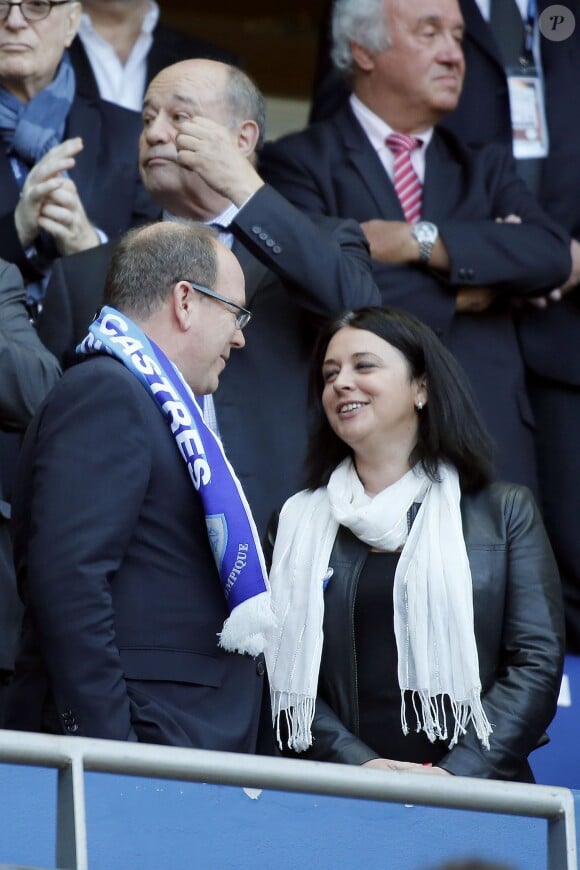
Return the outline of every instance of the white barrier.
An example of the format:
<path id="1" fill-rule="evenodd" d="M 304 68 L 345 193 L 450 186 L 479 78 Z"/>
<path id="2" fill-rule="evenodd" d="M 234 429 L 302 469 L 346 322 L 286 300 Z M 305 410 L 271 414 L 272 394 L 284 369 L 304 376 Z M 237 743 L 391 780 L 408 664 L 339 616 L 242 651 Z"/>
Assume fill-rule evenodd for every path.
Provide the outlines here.
<path id="1" fill-rule="evenodd" d="M 180 781 L 199 782 L 366 799 L 387 802 L 469 810 L 546 819 L 548 823 L 547 870 L 577 870 L 574 798 L 571 791 L 563 788 L 456 777 L 443 778 L 406 773 L 395 774 L 349 766 L 121 742 L 7 731 L 0 731 L 0 762 L 58 769 L 56 863 L 63 870 L 88 870 L 84 772 L 112 773 Z"/>

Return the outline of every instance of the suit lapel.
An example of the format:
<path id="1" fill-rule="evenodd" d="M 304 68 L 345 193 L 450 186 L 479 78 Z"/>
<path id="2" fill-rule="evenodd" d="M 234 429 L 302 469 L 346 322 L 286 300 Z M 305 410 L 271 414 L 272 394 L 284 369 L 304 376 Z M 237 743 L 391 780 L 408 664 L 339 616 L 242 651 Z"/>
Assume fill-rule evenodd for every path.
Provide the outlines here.
<path id="1" fill-rule="evenodd" d="M 147 70 L 146 75 L 147 84 L 165 67 L 170 65 L 175 62 L 175 56 L 171 51 L 171 47 L 167 48 L 166 44 L 167 40 L 167 33 L 158 24 L 153 32 L 153 41 L 146 59 Z"/>
<path id="2" fill-rule="evenodd" d="M 448 203 L 454 200 L 454 195 L 461 183 L 461 168 L 451 156 L 443 141 L 439 132 L 435 129 L 432 139 L 427 149 L 423 197 L 422 218 L 436 223 L 449 215 Z"/>
<path id="3" fill-rule="evenodd" d="M 350 106 L 346 106 L 336 116 L 338 135 L 342 136 L 346 152 L 351 163 L 360 177 L 361 184 L 375 204 L 378 214 L 385 218 L 401 220 L 405 219 L 399 200 L 392 183 L 380 160 L 362 129 L 353 114 Z M 368 218 L 374 216 L 369 213 Z"/>
<path id="4" fill-rule="evenodd" d="M 75 99 L 68 117 L 65 138 L 71 138 L 79 136 L 83 139 L 83 150 L 75 157 L 75 167 L 69 172 L 75 183 L 82 202 L 86 204 L 91 201 L 94 186 L 98 181 L 98 144 L 101 140 L 101 117 L 99 111 L 87 100 Z"/>
<path id="5" fill-rule="evenodd" d="M 100 96 L 96 80 L 89 60 L 81 40 L 77 34 L 68 50 L 74 68 L 78 93 L 90 99 L 98 99 Z"/>
<path id="6" fill-rule="evenodd" d="M 476 0 L 460 0 L 460 4 L 465 24 L 467 38 L 475 44 L 485 53 L 493 59 L 499 67 L 503 70 L 503 62 L 487 21 L 483 17 Z"/>

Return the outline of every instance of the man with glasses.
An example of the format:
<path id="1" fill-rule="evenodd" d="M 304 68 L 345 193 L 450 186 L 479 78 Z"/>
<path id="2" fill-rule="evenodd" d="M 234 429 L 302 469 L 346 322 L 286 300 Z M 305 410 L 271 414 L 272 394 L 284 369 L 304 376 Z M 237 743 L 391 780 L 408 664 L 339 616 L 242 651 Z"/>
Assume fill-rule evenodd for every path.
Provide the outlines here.
<path id="1" fill-rule="evenodd" d="M 356 222 L 322 218 L 311 220 L 265 184 L 253 166 L 264 136 L 264 99 L 250 79 L 237 68 L 209 60 L 190 60 L 165 68 L 150 84 L 145 97 L 139 159 L 144 185 L 166 220 L 183 221 L 199 220 L 215 226 L 222 242 L 230 247 L 244 269 L 248 307 L 253 312 L 248 348 L 236 356 L 224 374 L 214 400 L 203 409 L 209 422 L 216 426 L 249 500 L 260 534 L 264 533 L 271 513 L 302 485 L 307 428 L 307 371 L 316 320 L 344 309 L 379 303 L 379 293 L 370 275 L 370 262 L 364 237 Z M 66 364 L 102 299 L 103 277 L 110 252 L 109 245 L 57 262 L 39 323 L 39 334 L 51 351 Z"/>
<path id="2" fill-rule="evenodd" d="M 3 193 L 0 205 L 0 256 L 18 265 L 25 278 L 30 304 L 40 308 L 52 261 L 58 256 L 85 250 L 154 215 L 141 186 L 133 151 L 138 134 L 138 116 L 100 100 L 89 101 L 77 96 L 74 73 L 66 51 L 80 26 L 81 4 L 75 0 L 31 0 L 0 2 L 0 187 Z"/>
<path id="3" fill-rule="evenodd" d="M 18 582 L 25 605 L 23 642 L 9 699 L 7 726 L 18 729 L 241 752 L 272 750 L 273 734 L 268 701 L 263 705 L 264 666 L 259 638 L 272 619 L 259 540 L 242 490 L 218 440 L 204 423 L 194 396 L 213 393 L 232 352 L 244 348 L 243 326 L 248 322 L 242 269 L 233 255 L 205 226 L 160 222 L 126 234 L 113 257 L 106 281 L 104 305 L 82 345 L 83 362 L 67 371 L 33 420 L 25 438 L 14 503 L 14 537 Z"/>

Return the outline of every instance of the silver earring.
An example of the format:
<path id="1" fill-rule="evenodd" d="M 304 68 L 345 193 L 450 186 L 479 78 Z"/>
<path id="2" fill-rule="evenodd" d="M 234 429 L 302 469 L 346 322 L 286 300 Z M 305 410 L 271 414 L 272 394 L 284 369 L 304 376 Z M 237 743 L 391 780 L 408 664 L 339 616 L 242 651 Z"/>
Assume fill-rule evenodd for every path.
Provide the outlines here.
<path id="1" fill-rule="evenodd" d="M 417 410 L 420 411 L 423 409 L 423 403 L 422 401 L 418 401 L 416 405 Z"/>

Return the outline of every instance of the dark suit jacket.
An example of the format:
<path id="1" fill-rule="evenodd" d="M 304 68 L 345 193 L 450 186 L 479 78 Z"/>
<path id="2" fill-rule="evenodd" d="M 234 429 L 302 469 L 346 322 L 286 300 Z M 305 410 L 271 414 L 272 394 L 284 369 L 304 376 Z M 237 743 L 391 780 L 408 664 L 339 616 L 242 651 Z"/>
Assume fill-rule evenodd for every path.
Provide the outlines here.
<path id="1" fill-rule="evenodd" d="M 0 260 L 0 427 L 2 431 L 2 451 L 18 437 L 12 433 L 23 431 L 45 395 L 59 377 L 60 371 L 56 360 L 43 346 L 29 320 L 25 305 L 25 293 L 21 277 L 15 267 Z M 16 589 L 9 531 L 10 505 L 5 498 L 3 468 L 0 472 L 0 671 L 9 671 L 13 667 L 20 624 L 20 609 Z"/>
<path id="2" fill-rule="evenodd" d="M 286 498 L 302 486 L 307 427 L 307 376 L 316 320 L 346 308 L 380 303 L 380 296 L 371 276 L 367 245 L 359 228 L 354 222 L 319 218 L 312 222 L 266 185 L 242 208 L 232 226 L 235 252 L 245 273 L 247 302 L 254 315 L 246 331 L 247 345 L 241 352 L 233 353 L 221 379 L 215 398 L 219 427 L 227 454 L 240 479 L 262 535 L 270 515 Z M 40 338 L 66 364 L 102 300 L 104 278 L 112 246 L 103 247 L 56 262 L 39 323 Z"/>
<path id="3" fill-rule="evenodd" d="M 153 32 L 153 43 L 147 57 L 146 85 L 164 68 L 174 63 L 192 58 L 205 58 L 235 65 L 239 64 L 238 58 L 230 52 L 186 34 L 158 23 Z M 78 94 L 88 98 L 99 98 L 99 92 L 97 84 L 90 62 L 80 38 L 76 36 L 68 50 L 76 75 Z"/>
<path id="4" fill-rule="evenodd" d="M 23 446 L 13 513 L 14 546 L 19 590 L 25 604 L 23 640 L 10 697 L 7 726 L 29 730 L 57 729 L 75 735 L 247 752 L 257 750 L 264 677 L 263 661 L 219 650 L 217 635 L 228 612 L 206 531 L 202 505 L 162 414 L 143 386 L 121 363 L 105 355 L 88 359 L 67 371 L 28 429 Z M 51 699 L 57 716 L 51 720 Z"/>
<path id="5" fill-rule="evenodd" d="M 66 124 L 64 138 L 81 137 L 85 146 L 77 157 L 75 167 L 68 173 L 75 183 L 85 210 L 92 223 L 112 239 L 130 227 L 154 218 L 158 210 L 153 206 L 140 181 L 136 155 L 141 126 L 139 115 L 102 100 L 86 100 L 77 96 L 73 102 Z M 26 280 L 36 280 L 40 274 L 25 253 L 18 239 L 14 222 L 14 212 L 20 191 L 12 170 L 10 162 L 3 149 L 0 149 L 0 188 L 3 193 L 0 205 L 0 257 L 17 264 Z M 49 263 L 59 255 L 51 237 L 43 232 L 38 245 L 44 261 Z"/>
<path id="6" fill-rule="evenodd" d="M 543 162 L 538 199 L 546 211 L 575 237 L 580 239 L 580 170 L 577 157 L 580 144 L 580 114 L 570 109 L 576 93 L 575 83 L 580 76 L 580 31 L 577 27 L 573 35 L 563 42 L 554 42 L 542 37 L 540 43 L 546 94 L 546 109 L 550 143 L 550 153 Z M 472 142 L 504 142 L 511 145 L 511 125 L 507 83 L 501 58 L 489 26 L 482 16 L 475 0 L 461 0 L 460 4 L 466 24 L 465 52 L 466 60 L 466 76 L 459 108 L 445 119 L 444 124 L 464 140 Z M 547 311 L 527 309 L 520 318 L 519 331 L 525 362 L 537 374 L 568 385 L 580 386 L 580 292 L 576 290 L 567 296 L 561 304 L 550 306 Z M 539 0 L 538 13 L 551 5 L 550 0 Z"/>
<path id="7" fill-rule="evenodd" d="M 471 380 L 485 420 L 499 446 L 499 474 L 535 487 L 533 451 L 529 428 L 530 417 L 523 381 L 523 369 L 513 319 L 507 303 L 511 296 L 538 293 L 563 281 L 571 267 L 566 233 L 543 213 L 519 178 L 509 151 L 500 145 L 470 150 L 447 131 L 436 130 L 428 149 L 423 197 L 423 217 L 436 223 L 450 256 L 451 272 L 445 280 L 433 271 L 415 266 L 390 266 L 373 261 L 373 270 L 384 303 L 408 309 L 432 326 L 462 363 Z M 262 175 L 296 205 L 312 213 L 355 218 L 359 222 L 375 218 L 405 220 L 394 188 L 375 152 L 348 105 L 329 120 L 265 146 L 261 163 Z M 455 315 L 455 292 L 460 286 L 494 285 L 505 295 L 505 302 L 489 313 L 475 316 Z M 513 213 L 521 215 L 522 225 L 499 225 L 494 219 Z"/>

